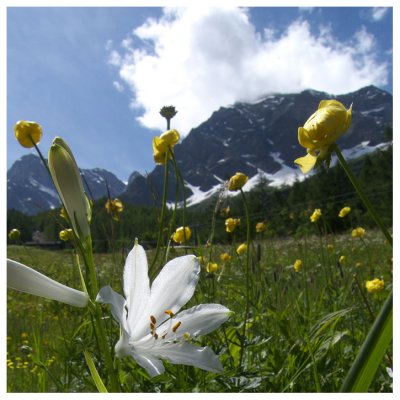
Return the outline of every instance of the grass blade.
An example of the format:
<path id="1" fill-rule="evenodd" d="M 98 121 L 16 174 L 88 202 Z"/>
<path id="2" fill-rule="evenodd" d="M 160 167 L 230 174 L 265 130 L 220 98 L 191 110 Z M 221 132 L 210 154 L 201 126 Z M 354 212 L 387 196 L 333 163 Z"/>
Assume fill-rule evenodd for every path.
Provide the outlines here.
<path id="1" fill-rule="evenodd" d="M 97 388 L 100 393 L 108 393 L 108 392 L 101 378 L 98 373 L 91 357 L 88 351 L 84 350 L 84 354 L 85 358 L 93 379 Z"/>

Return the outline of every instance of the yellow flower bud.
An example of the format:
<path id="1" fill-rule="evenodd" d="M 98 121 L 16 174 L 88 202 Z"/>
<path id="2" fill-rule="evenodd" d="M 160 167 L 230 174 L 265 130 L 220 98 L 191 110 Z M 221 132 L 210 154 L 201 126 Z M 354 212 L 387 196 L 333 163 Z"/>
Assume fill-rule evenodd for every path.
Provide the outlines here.
<path id="1" fill-rule="evenodd" d="M 358 237 L 363 238 L 365 234 L 365 229 L 362 228 L 362 227 L 358 227 L 352 230 L 352 238 L 354 238 Z"/>
<path id="2" fill-rule="evenodd" d="M 67 144 L 60 138 L 56 136 L 49 151 L 48 158 L 49 169 L 55 186 L 62 202 L 76 236 L 83 239 L 90 235 L 90 229 L 89 225 L 91 218 L 91 209 L 89 201 L 84 191 L 82 181 L 79 170 L 71 150 Z"/>
<path id="3" fill-rule="evenodd" d="M 219 268 L 217 263 L 208 262 L 206 269 L 207 272 L 209 273 L 213 273 L 217 272 L 218 268 Z"/>
<path id="4" fill-rule="evenodd" d="M 318 158 L 325 159 L 330 153 L 330 148 L 343 133 L 347 131 L 350 126 L 352 118 L 352 104 L 347 111 L 343 104 L 336 100 L 322 100 L 319 105 L 318 109 L 306 122 L 304 127 L 298 127 L 298 138 L 300 145 L 306 148 L 308 153 L 305 157 L 297 158 L 294 162 L 299 165 L 303 173 L 306 173 L 314 167 Z"/>
<path id="5" fill-rule="evenodd" d="M 365 287 L 369 293 L 373 293 L 378 292 L 384 289 L 384 281 L 377 278 L 374 279 L 370 281 L 366 281 Z"/>
<path id="6" fill-rule="evenodd" d="M 295 272 L 299 272 L 301 270 L 302 266 L 302 260 L 300 259 L 296 259 L 294 263 L 293 267 L 295 271 Z"/>
<path id="7" fill-rule="evenodd" d="M 258 222 L 256 225 L 256 231 L 257 233 L 261 233 L 265 231 L 266 229 L 266 224 L 263 222 Z"/>
<path id="8" fill-rule="evenodd" d="M 236 250 L 237 254 L 239 255 L 243 254 L 247 252 L 247 244 L 243 243 L 244 244 L 240 244 Z"/>
<path id="9" fill-rule="evenodd" d="M 346 259 L 344 255 L 341 255 L 339 259 L 339 263 L 343 265 L 345 263 L 345 259 Z"/>
<path id="10" fill-rule="evenodd" d="M 231 260 L 231 256 L 227 253 L 224 253 L 220 255 L 220 257 L 221 261 L 225 262 L 229 262 Z"/>
<path id="11" fill-rule="evenodd" d="M 59 236 L 60 240 L 65 241 L 69 241 L 67 240 L 73 239 L 73 233 L 72 229 L 65 229 L 59 232 Z"/>
<path id="12" fill-rule="evenodd" d="M 236 191 L 241 189 L 245 184 L 248 180 L 248 176 L 240 172 L 237 172 L 236 174 L 231 177 L 228 183 L 228 190 L 231 191 Z"/>
<path id="13" fill-rule="evenodd" d="M 42 129 L 40 125 L 35 122 L 29 121 L 18 121 L 15 126 L 14 129 L 15 136 L 21 146 L 28 148 L 34 147 L 34 144 L 38 144 L 40 142 L 42 135 Z"/>
<path id="14" fill-rule="evenodd" d="M 8 238 L 13 241 L 15 241 L 19 239 L 20 238 L 20 234 L 21 234 L 19 230 L 14 228 L 14 229 L 11 230 L 8 234 Z"/>
<path id="15" fill-rule="evenodd" d="M 343 218 L 349 214 L 351 210 L 351 208 L 346 206 L 347 207 L 343 207 L 340 211 L 338 215 L 341 218 Z"/>
<path id="16" fill-rule="evenodd" d="M 313 213 L 310 217 L 310 221 L 314 223 L 318 221 L 319 217 L 320 218 L 322 214 L 321 209 L 315 209 Z"/>
<path id="17" fill-rule="evenodd" d="M 189 227 L 179 227 L 175 232 L 173 235 L 173 240 L 176 242 L 181 244 L 190 239 L 191 235 L 191 231 Z"/>
<path id="18" fill-rule="evenodd" d="M 236 227 L 240 226 L 240 219 L 229 218 L 225 220 L 225 222 L 226 232 L 231 233 L 236 229 Z"/>
<path id="19" fill-rule="evenodd" d="M 123 211 L 124 207 L 122 201 L 117 198 L 112 200 L 108 199 L 105 204 L 106 211 L 111 215 L 114 220 L 119 221 L 119 214 Z"/>
<path id="20" fill-rule="evenodd" d="M 177 130 L 170 130 L 165 132 L 159 137 L 153 137 L 153 155 L 154 159 L 157 164 L 164 164 L 167 152 L 179 142 L 180 136 Z"/>

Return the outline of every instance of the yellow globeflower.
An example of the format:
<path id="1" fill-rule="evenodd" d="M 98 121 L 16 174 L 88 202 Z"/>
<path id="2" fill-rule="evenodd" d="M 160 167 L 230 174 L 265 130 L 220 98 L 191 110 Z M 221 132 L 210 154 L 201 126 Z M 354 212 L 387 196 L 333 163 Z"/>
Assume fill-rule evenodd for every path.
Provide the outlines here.
<path id="1" fill-rule="evenodd" d="M 377 278 L 374 279 L 370 281 L 366 281 L 365 287 L 369 293 L 374 293 L 380 291 L 384 289 L 384 281 Z"/>
<path id="2" fill-rule="evenodd" d="M 230 206 L 228 206 L 226 207 L 221 209 L 220 213 L 222 217 L 228 217 L 230 213 Z"/>
<path id="3" fill-rule="evenodd" d="M 343 207 L 340 211 L 338 215 L 340 218 L 344 218 L 346 216 L 350 213 L 351 209 L 350 207 L 346 206 L 347 207 Z"/>
<path id="4" fill-rule="evenodd" d="M 231 233 L 236 229 L 236 227 L 240 226 L 240 219 L 229 218 L 225 220 L 226 232 Z"/>
<path id="5" fill-rule="evenodd" d="M 362 227 L 358 227 L 352 230 L 352 237 L 354 238 L 358 237 L 363 238 L 365 234 L 365 229 L 362 228 Z"/>
<path id="6" fill-rule="evenodd" d="M 344 255 L 341 255 L 339 259 L 339 263 L 343 265 L 345 263 L 345 259 L 346 259 Z"/>
<path id="7" fill-rule="evenodd" d="M 334 246 L 332 244 L 328 244 L 327 247 L 328 252 L 332 252 L 334 250 Z"/>
<path id="8" fill-rule="evenodd" d="M 38 144 L 40 142 L 42 135 L 42 128 L 38 123 L 30 121 L 18 121 L 15 126 L 14 129 L 15 136 L 20 145 L 27 148 L 31 148 L 34 147 L 34 144 Z"/>
<path id="9" fill-rule="evenodd" d="M 247 252 L 247 244 L 243 243 L 244 244 L 240 244 L 236 250 L 237 254 L 240 255 Z"/>
<path id="10" fill-rule="evenodd" d="M 342 134 L 347 131 L 350 126 L 352 118 L 352 104 L 347 111 L 343 104 L 336 100 L 322 100 L 319 104 L 317 111 L 307 120 L 304 127 L 298 127 L 298 138 L 300 145 L 307 149 L 307 155 L 303 157 L 297 158 L 294 162 L 299 165 L 303 173 L 306 173 L 314 167 L 318 158 L 322 161 L 328 157 L 332 151 L 331 147 Z"/>
<path id="11" fill-rule="evenodd" d="M 248 180 L 248 176 L 240 172 L 237 172 L 236 174 L 231 177 L 228 183 L 228 190 L 231 191 L 236 191 L 241 189 L 245 184 Z"/>
<path id="12" fill-rule="evenodd" d="M 200 264 L 204 264 L 205 260 L 204 256 L 199 256 L 198 259 Z"/>
<path id="13" fill-rule="evenodd" d="M 119 214 L 123 211 L 124 207 L 122 201 L 117 198 L 116 198 L 112 200 L 108 199 L 105 204 L 105 207 L 107 211 L 112 217 L 114 220 L 119 221 Z"/>
<path id="14" fill-rule="evenodd" d="M 302 266 L 302 260 L 300 259 L 296 259 L 294 263 L 293 267 L 295 271 L 295 272 L 299 272 L 301 270 Z"/>
<path id="15" fill-rule="evenodd" d="M 221 261 L 225 262 L 229 262 L 231 260 L 231 256 L 227 253 L 224 253 L 220 255 L 220 257 Z"/>
<path id="16" fill-rule="evenodd" d="M 13 229 L 8 233 L 8 237 L 10 240 L 15 241 L 19 239 L 21 234 L 19 230 L 14 228 L 15 229 Z"/>
<path id="17" fill-rule="evenodd" d="M 63 241 L 67 241 L 73 238 L 73 233 L 72 229 L 65 229 L 59 232 L 59 238 Z"/>
<path id="18" fill-rule="evenodd" d="M 191 235 L 191 231 L 189 227 L 179 227 L 175 232 L 173 235 L 173 240 L 176 242 L 181 244 L 190 239 Z"/>
<path id="19" fill-rule="evenodd" d="M 258 222 L 256 225 L 256 231 L 257 233 L 261 233 L 265 231 L 266 229 L 266 224 L 263 222 Z"/>
<path id="20" fill-rule="evenodd" d="M 210 273 L 215 273 L 218 269 L 219 268 L 217 263 L 208 262 L 206 269 L 207 272 Z"/>
<path id="21" fill-rule="evenodd" d="M 320 218 L 322 214 L 321 209 L 315 209 L 313 213 L 310 217 L 310 221 L 314 223 Z"/>
<path id="22" fill-rule="evenodd" d="M 170 130 L 165 132 L 159 137 L 153 137 L 153 155 L 154 159 L 157 164 L 164 164 L 165 162 L 166 153 L 179 142 L 180 136 L 177 130 Z"/>

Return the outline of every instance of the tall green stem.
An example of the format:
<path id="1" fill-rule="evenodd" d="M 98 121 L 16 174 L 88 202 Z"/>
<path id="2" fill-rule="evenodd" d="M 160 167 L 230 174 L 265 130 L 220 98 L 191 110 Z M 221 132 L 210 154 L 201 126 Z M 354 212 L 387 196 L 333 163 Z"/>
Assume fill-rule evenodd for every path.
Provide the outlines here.
<path id="1" fill-rule="evenodd" d="M 159 226 L 159 230 L 158 234 L 156 252 L 149 270 L 151 275 L 152 272 L 158 257 L 161 245 L 163 233 L 164 221 L 166 207 L 167 199 L 168 187 L 169 165 L 169 150 L 165 154 L 164 180 L 163 196 L 162 203 Z"/>
<path id="2" fill-rule="evenodd" d="M 242 189 L 240 189 L 246 215 L 246 243 L 247 247 L 246 256 L 246 305 L 244 318 L 244 322 L 242 336 L 242 340 L 245 340 L 247 320 L 248 319 L 250 304 L 250 221 L 248 205 L 244 193 Z M 239 369 L 242 364 L 244 353 L 244 344 L 243 342 L 240 350 Z"/>
<path id="3" fill-rule="evenodd" d="M 393 240 L 391 235 L 367 197 L 365 195 L 362 189 L 353 173 L 349 167 L 342 154 L 338 146 L 335 144 L 333 148 L 338 158 L 341 165 L 355 189 L 357 193 L 367 209 L 373 219 L 380 228 L 391 246 L 393 246 Z"/>

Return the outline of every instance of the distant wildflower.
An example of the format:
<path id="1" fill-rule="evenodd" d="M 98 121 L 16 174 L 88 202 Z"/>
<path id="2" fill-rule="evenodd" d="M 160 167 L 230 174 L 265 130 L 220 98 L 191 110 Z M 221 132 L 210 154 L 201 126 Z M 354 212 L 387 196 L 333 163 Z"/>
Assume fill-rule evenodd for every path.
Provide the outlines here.
<path id="1" fill-rule="evenodd" d="M 343 265 L 345 264 L 346 257 L 343 255 L 341 255 L 339 259 L 339 263 Z"/>
<path id="2" fill-rule="evenodd" d="M 357 262 L 355 265 L 356 268 L 359 268 L 363 266 L 363 263 L 361 262 Z"/>
<path id="3" fill-rule="evenodd" d="M 340 211 L 338 215 L 340 218 L 344 218 L 346 216 L 350 213 L 351 209 L 350 207 L 346 206 L 347 207 L 343 207 Z"/>
<path id="4" fill-rule="evenodd" d="M 171 149 L 179 142 L 180 136 L 177 130 L 170 130 L 165 132 L 159 137 L 153 137 L 153 155 L 154 159 L 157 164 L 165 164 L 166 155 L 170 149 Z"/>
<path id="5" fill-rule="evenodd" d="M 72 229 L 65 229 L 59 232 L 59 238 L 63 241 L 67 241 L 71 239 L 73 239 L 73 233 Z"/>
<path id="6" fill-rule="evenodd" d="M 204 264 L 205 260 L 204 256 L 199 256 L 198 259 L 200 264 Z"/>
<path id="7" fill-rule="evenodd" d="M 350 126 L 352 118 L 352 104 L 347 111 L 343 104 L 336 100 L 322 100 L 319 104 L 318 109 L 306 122 L 304 127 L 298 127 L 298 140 L 301 146 L 307 149 L 307 155 L 303 157 L 297 158 L 294 162 L 299 165 L 303 173 L 307 173 L 321 162 L 329 158 L 332 151 L 331 147 L 342 134 L 347 131 Z"/>
<path id="8" fill-rule="evenodd" d="M 103 287 L 98 294 L 96 301 L 110 305 L 112 316 L 119 322 L 121 335 L 115 347 L 115 353 L 117 357 L 133 357 L 139 365 L 145 369 L 151 377 L 162 374 L 165 370 L 162 360 L 164 359 L 174 364 L 181 364 L 194 366 L 212 372 L 222 372 L 223 368 L 216 354 L 208 347 L 200 347 L 188 341 L 192 338 L 196 340 L 198 336 L 212 332 L 229 318 L 230 312 L 227 308 L 219 304 L 201 304 L 183 311 L 179 311 L 192 297 L 199 279 L 200 267 L 197 258 L 192 255 L 182 256 L 169 261 L 163 268 L 150 286 L 148 274 L 148 265 L 145 250 L 136 242 L 126 260 L 123 276 L 125 298 L 116 292 L 109 286 Z"/>
<path id="9" fill-rule="evenodd" d="M 231 233 L 236 229 L 236 227 L 240 226 L 240 220 L 239 218 L 235 219 L 233 218 L 229 218 L 225 220 L 225 222 L 226 232 Z"/>
<path id="10" fill-rule="evenodd" d="M 172 106 L 163 106 L 160 110 L 160 115 L 164 117 L 167 121 L 169 127 L 170 121 L 177 113 L 177 111 L 174 106 L 170 105 Z"/>
<path id="11" fill-rule="evenodd" d="M 191 231 L 189 227 L 179 227 L 175 232 L 173 235 L 173 239 L 176 243 L 180 243 L 181 244 L 189 240 L 191 236 Z"/>
<path id="12" fill-rule="evenodd" d="M 240 172 L 237 172 L 236 174 L 231 177 L 228 183 L 228 190 L 231 191 L 235 191 L 239 190 L 245 185 L 248 180 L 248 176 Z"/>
<path id="13" fill-rule="evenodd" d="M 231 256 L 227 253 L 224 253 L 220 255 L 220 257 L 221 261 L 225 262 L 229 262 L 231 260 Z"/>
<path id="14" fill-rule="evenodd" d="M 21 234 L 19 230 L 14 228 L 15 229 L 13 229 L 8 233 L 8 237 L 11 241 L 15 241 L 19 240 Z"/>
<path id="15" fill-rule="evenodd" d="M 30 148 L 34 147 L 34 145 L 39 143 L 41 139 L 42 135 L 42 128 L 38 123 L 30 121 L 18 121 L 14 128 L 14 133 L 16 138 L 20 145 L 26 148 Z"/>
<path id="16" fill-rule="evenodd" d="M 110 214 L 115 221 L 119 221 L 119 214 L 124 210 L 124 206 L 122 202 L 122 201 L 117 198 L 113 199 L 107 199 L 106 203 L 105 204 L 105 208 L 108 214 Z"/>
<path id="17" fill-rule="evenodd" d="M 363 238 L 365 234 L 365 229 L 362 228 L 362 227 L 358 227 L 352 230 L 352 238 L 356 238 L 358 237 Z"/>
<path id="18" fill-rule="evenodd" d="M 213 273 L 217 272 L 219 267 L 217 263 L 208 262 L 206 269 L 207 272 L 209 273 Z"/>
<path id="19" fill-rule="evenodd" d="M 223 217 L 228 217 L 230 214 L 230 206 L 228 206 L 226 207 L 221 209 L 220 214 Z"/>
<path id="20" fill-rule="evenodd" d="M 334 250 L 334 246 L 332 244 L 328 244 L 327 247 L 328 252 L 332 252 Z"/>
<path id="21" fill-rule="evenodd" d="M 369 293 L 373 293 L 378 292 L 384 289 L 384 281 L 377 278 L 374 279 L 370 281 L 366 281 L 365 287 Z"/>
<path id="22" fill-rule="evenodd" d="M 247 244 L 243 243 L 244 244 L 240 244 L 237 248 L 236 251 L 238 255 L 240 255 L 247 252 Z"/>
<path id="23" fill-rule="evenodd" d="M 299 272 L 301 270 L 302 266 L 302 260 L 300 259 L 296 259 L 293 265 L 293 267 L 295 271 L 295 272 Z"/>
<path id="24" fill-rule="evenodd" d="M 266 229 L 266 224 L 263 222 L 258 222 L 256 225 L 256 231 L 257 233 L 261 233 L 265 231 Z"/>
<path id="25" fill-rule="evenodd" d="M 310 217 L 310 221 L 314 223 L 317 222 L 319 218 L 320 218 L 322 214 L 321 209 L 317 208 L 319 209 L 315 209 L 313 213 Z"/>

